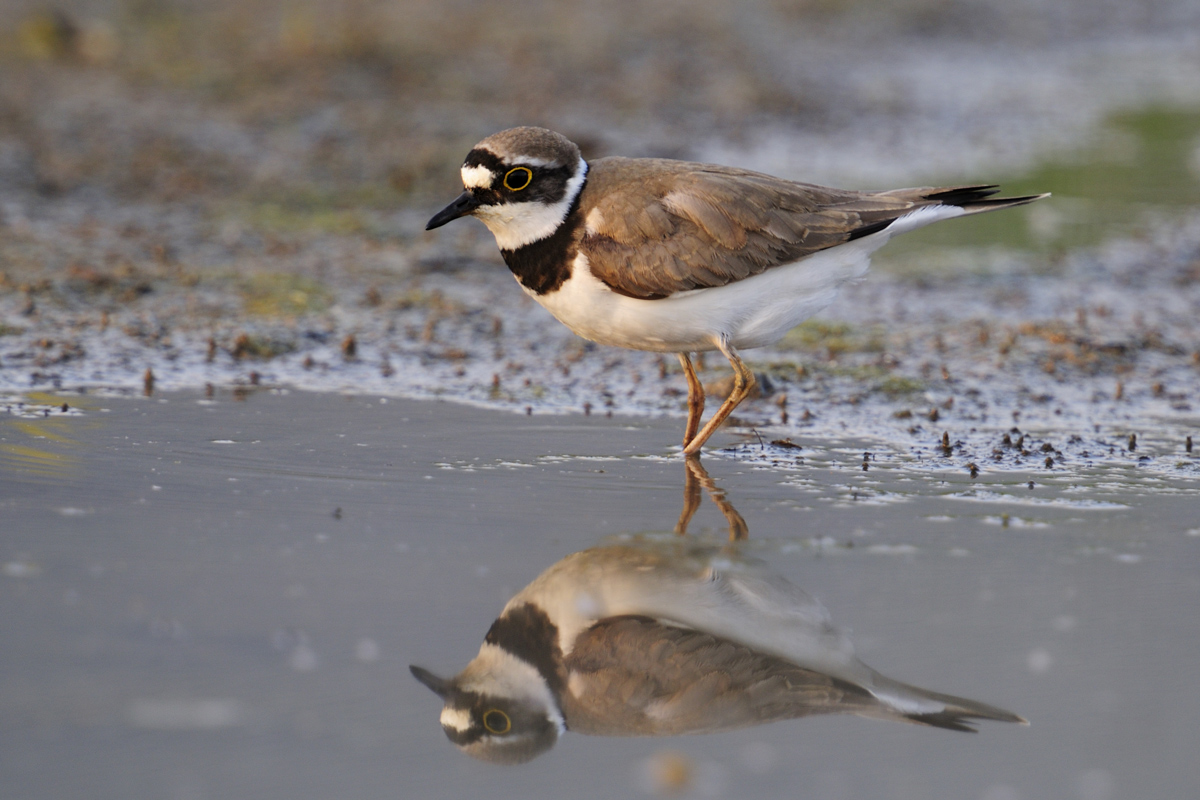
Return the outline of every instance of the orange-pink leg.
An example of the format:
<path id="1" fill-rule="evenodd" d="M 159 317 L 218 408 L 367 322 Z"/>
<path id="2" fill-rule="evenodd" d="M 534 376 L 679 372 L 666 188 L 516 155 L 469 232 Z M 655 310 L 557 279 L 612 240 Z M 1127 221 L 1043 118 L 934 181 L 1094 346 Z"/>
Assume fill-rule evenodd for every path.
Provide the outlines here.
<path id="1" fill-rule="evenodd" d="M 692 455 L 699 452 L 702 447 L 729 415 L 749 394 L 755 385 L 756 380 L 752 372 L 739 357 L 736 351 L 723 336 L 715 341 L 716 346 L 729 361 L 734 370 L 734 387 L 729 396 L 705 426 L 686 443 L 683 451 L 685 455 Z"/>
<path id="2" fill-rule="evenodd" d="M 678 357 L 684 370 L 688 385 L 688 419 L 683 441 L 685 449 L 695 436 L 700 424 L 701 417 L 705 406 L 705 394 L 691 361 L 687 353 L 677 353 Z"/>

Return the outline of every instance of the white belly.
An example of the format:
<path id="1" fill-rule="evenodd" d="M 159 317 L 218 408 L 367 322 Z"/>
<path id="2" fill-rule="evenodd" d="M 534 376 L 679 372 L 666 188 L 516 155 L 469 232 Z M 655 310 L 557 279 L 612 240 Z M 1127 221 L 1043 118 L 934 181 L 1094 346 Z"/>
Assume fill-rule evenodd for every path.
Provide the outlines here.
<path id="1" fill-rule="evenodd" d="M 819 252 L 792 264 L 775 267 L 760 274 L 725 286 L 692 290 L 656 300 L 636 299 L 614 293 L 591 273 L 585 254 L 577 255 L 570 278 L 556 291 L 543 296 L 530 295 L 577 335 L 599 343 L 646 351 L 675 352 L 715 350 L 716 339 L 724 336 L 738 350 L 775 344 L 790 329 L 831 304 L 841 286 L 866 274 L 870 255 L 891 237 L 885 231 Z"/>
<path id="2" fill-rule="evenodd" d="M 678 293 L 659 300 L 636 299 L 614 293 L 592 275 L 585 254 L 577 255 L 570 278 L 556 291 L 543 296 L 529 294 L 576 334 L 602 344 L 659 352 L 685 352 L 715 350 L 717 339 L 724 338 L 737 350 L 765 346 L 778 342 L 789 330 L 832 303 L 843 284 L 866 275 L 871 255 L 895 235 L 967 213 L 961 206 L 925 206 L 899 218 L 882 231 L 816 253 L 790 264 L 773 267 L 758 275 L 723 286 Z"/>

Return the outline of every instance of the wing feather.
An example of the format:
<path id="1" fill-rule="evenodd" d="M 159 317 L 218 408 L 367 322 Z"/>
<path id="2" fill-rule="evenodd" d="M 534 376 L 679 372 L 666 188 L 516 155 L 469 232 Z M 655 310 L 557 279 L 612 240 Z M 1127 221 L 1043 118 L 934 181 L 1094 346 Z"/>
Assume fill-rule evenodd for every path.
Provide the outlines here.
<path id="1" fill-rule="evenodd" d="M 873 193 L 831 189 L 733 168 L 658 159 L 605 158 L 592 163 L 580 204 L 589 210 L 578 241 L 594 275 L 620 294 L 653 299 L 688 290 L 725 285 L 878 230 L 917 207 L 939 204 L 958 205 L 974 212 L 1027 202 L 1037 198 L 988 199 L 995 187 L 914 188 Z"/>
<path id="2" fill-rule="evenodd" d="M 578 637 L 566 662 L 569 687 L 563 699 L 563 713 L 571 730 L 598 735 L 669 735 L 710 732 L 820 713 L 861 712 L 880 705 L 877 700 L 862 688 L 825 674 L 806 669 L 711 634 L 667 625 L 642 616 L 621 616 L 598 622 Z"/>

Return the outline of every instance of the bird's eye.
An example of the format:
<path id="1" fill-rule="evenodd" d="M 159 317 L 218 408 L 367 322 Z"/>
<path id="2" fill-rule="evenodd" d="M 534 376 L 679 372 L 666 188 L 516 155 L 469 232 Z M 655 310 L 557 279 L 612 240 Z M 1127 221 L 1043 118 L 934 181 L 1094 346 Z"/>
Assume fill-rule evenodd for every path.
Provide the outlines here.
<path id="1" fill-rule="evenodd" d="M 503 185 L 511 191 L 519 191 L 525 189 L 532 181 L 532 171 L 526 167 L 515 167 L 506 173 L 503 180 Z"/>
<path id="2" fill-rule="evenodd" d="M 487 731 L 493 734 L 507 734 L 511 729 L 511 721 L 508 715 L 499 709 L 490 709 L 483 714 L 483 724 Z"/>

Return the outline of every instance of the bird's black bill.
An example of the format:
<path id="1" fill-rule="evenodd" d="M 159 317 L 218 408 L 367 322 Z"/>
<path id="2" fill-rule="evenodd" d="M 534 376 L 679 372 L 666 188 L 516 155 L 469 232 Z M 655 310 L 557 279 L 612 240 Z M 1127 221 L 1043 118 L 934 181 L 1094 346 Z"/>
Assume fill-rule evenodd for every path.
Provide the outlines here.
<path id="1" fill-rule="evenodd" d="M 410 665 L 410 671 L 416 679 L 444 699 L 451 693 L 452 689 L 450 681 L 439 677 L 428 671 L 420 667 L 414 665 Z"/>
<path id="2" fill-rule="evenodd" d="M 464 191 L 458 198 L 435 215 L 426 225 L 426 230 L 431 230 L 439 227 L 453 220 L 470 213 L 480 205 L 480 201 L 469 191 Z"/>

